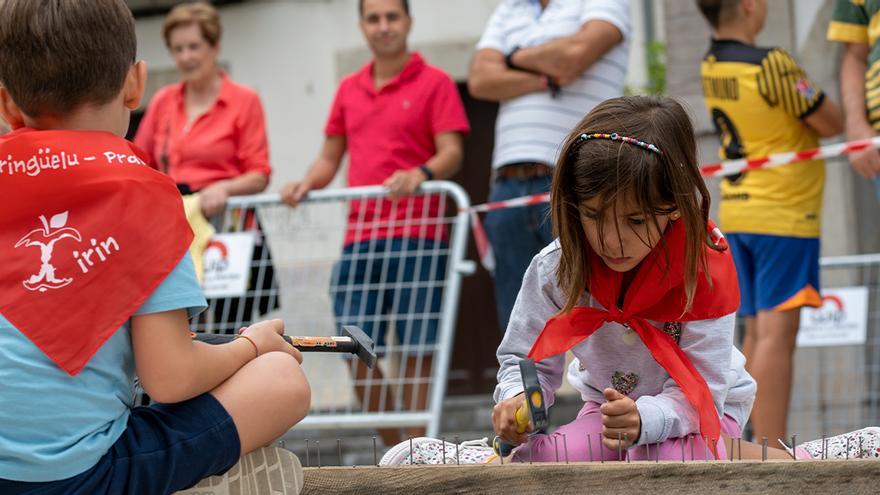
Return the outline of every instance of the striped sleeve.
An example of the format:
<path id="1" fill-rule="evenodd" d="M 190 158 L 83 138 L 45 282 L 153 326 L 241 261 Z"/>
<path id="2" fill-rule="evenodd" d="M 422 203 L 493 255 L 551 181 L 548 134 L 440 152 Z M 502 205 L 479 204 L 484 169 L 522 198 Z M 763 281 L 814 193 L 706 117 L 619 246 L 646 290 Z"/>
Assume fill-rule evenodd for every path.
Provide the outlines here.
<path id="1" fill-rule="evenodd" d="M 860 43 L 867 44 L 869 40 L 868 33 L 869 18 L 864 6 L 864 0 L 835 0 L 834 9 L 827 33 L 827 39 L 831 41 L 849 43 Z"/>
<path id="2" fill-rule="evenodd" d="M 759 90 L 762 96 L 769 105 L 774 107 L 781 105 L 788 114 L 799 119 L 805 118 L 818 109 L 824 99 L 825 94 L 821 88 L 811 80 L 804 70 L 800 67 L 791 55 L 783 49 L 778 48 L 770 51 L 762 61 L 762 69 L 758 79 Z"/>

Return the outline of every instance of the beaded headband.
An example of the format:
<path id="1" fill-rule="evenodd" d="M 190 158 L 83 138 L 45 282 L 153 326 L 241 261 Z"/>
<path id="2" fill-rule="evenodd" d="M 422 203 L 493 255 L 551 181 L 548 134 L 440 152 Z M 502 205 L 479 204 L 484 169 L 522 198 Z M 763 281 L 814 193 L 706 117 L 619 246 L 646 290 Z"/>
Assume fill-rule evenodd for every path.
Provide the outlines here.
<path id="1" fill-rule="evenodd" d="M 662 155 L 661 150 L 653 144 L 644 142 L 634 138 L 625 136 L 621 136 L 616 133 L 606 134 L 608 133 L 594 133 L 590 134 L 581 134 L 578 139 L 581 143 L 591 139 L 606 139 L 614 141 L 621 141 L 636 146 L 641 147 L 649 151 Z"/>

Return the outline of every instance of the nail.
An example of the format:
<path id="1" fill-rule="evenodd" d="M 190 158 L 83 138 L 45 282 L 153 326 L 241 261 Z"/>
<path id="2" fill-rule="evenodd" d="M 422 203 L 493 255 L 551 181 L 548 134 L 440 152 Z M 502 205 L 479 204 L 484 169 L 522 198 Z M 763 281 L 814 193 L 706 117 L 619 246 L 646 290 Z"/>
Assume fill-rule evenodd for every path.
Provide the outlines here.
<path id="1" fill-rule="evenodd" d="M 604 464 L 604 440 L 602 435 L 600 435 L 599 447 L 599 451 L 600 463 Z"/>
<path id="2" fill-rule="evenodd" d="M 622 436 L 620 432 L 619 431 L 617 435 L 618 437 L 618 461 L 622 461 Z"/>
<path id="3" fill-rule="evenodd" d="M 446 465 L 445 448 L 445 437 L 441 437 L 441 441 L 442 459 L 442 464 Z"/>
<path id="4" fill-rule="evenodd" d="M 689 439 L 691 455 L 691 460 L 693 461 L 695 460 L 694 445 L 694 436 L 692 433 L 688 435 Z"/>
<path id="5" fill-rule="evenodd" d="M 762 462 L 766 461 L 767 459 L 767 437 L 762 437 Z"/>
<path id="6" fill-rule="evenodd" d="M 281 440 L 281 448 L 284 449 L 286 448 L 286 445 L 284 440 Z"/>
<path id="7" fill-rule="evenodd" d="M 562 435 L 563 438 L 564 448 L 565 461 L 565 464 L 569 464 L 569 458 L 567 446 L 567 438 L 565 434 Z"/>
<path id="8" fill-rule="evenodd" d="M 685 443 L 686 441 L 686 437 L 681 439 L 680 443 L 681 451 L 681 455 L 682 463 L 686 462 L 685 461 Z"/>
<path id="9" fill-rule="evenodd" d="M 717 455 L 718 449 L 717 451 L 718 443 L 718 439 L 712 439 L 713 451 L 713 460 L 718 460 Z"/>
<path id="10" fill-rule="evenodd" d="M 531 437 L 527 437 L 527 441 L 529 448 L 529 464 L 532 464 L 533 460 L 533 444 L 531 440 Z"/>
<path id="11" fill-rule="evenodd" d="M 377 454 L 377 444 L 376 442 L 377 440 L 375 436 L 372 437 L 373 455 L 374 461 L 374 465 L 378 467 L 379 466 Z"/>
<path id="12" fill-rule="evenodd" d="M 734 458 L 734 440 L 731 436 L 730 440 L 729 457 L 730 462 L 733 462 Z"/>
<path id="13" fill-rule="evenodd" d="M 410 451 L 410 465 L 413 466 L 413 437 L 411 436 L 409 437 Z"/>
<path id="14" fill-rule="evenodd" d="M 700 437 L 704 439 L 705 443 L 704 448 L 705 446 L 705 452 L 704 450 L 705 457 L 705 461 L 708 462 L 709 460 L 709 443 L 710 439 L 707 437 Z"/>
<path id="15" fill-rule="evenodd" d="M 858 458 L 863 458 L 863 440 L 861 436 L 859 438 L 859 454 Z"/>
<path id="16" fill-rule="evenodd" d="M 645 460 L 650 460 L 650 444 L 645 443 Z"/>
<path id="17" fill-rule="evenodd" d="M 850 441 L 850 437 L 848 436 L 846 436 L 846 457 L 845 457 L 848 461 L 849 457 Z"/>
<path id="18" fill-rule="evenodd" d="M 821 452 L 820 459 L 824 460 L 827 459 L 827 453 L 826 451 L 827 447 L 826 440 L 826 436 L 824 433 L 822 436 L 822 448 Z"/>
<path id="19" fill-rule="evenodd" d="M 625 456 L 627 463 L 630 463 L 630 460 L 629 449 L 627 449 Z M 625 432 L 624 435 L 624 440 L 627 444 L 629 443 L 628 438 L 628 433 Z"/>
<path id="20" fill-rule="evenodd" d="M 591 438 L 591 434 L 587 434 L 589 458 L 590 462 L 594 462 L 593 449 L 592 450 Z"/>
<path id="21" fill-rule="evenodd" d="M 655 463 L 659 463 L 660 444 L 658 443 L 659 444 L 655 444 Z"/>
<path id="22" fill-rule="evenodd" d="M 454 437 L 456 448 L 456 465 L 460 465 L 459 452 L 459 438 L 460 437 L 456 436 Z"/>
<path id="23" fill-rule="evenodd" d="M 558 437 L 554 435 L 553 440 L 554 438 L 554 446 L 556 463 L 559 463 L 558 441 Z"/>
<path id="24" fill-rule="evenodd" d="M 310 467 L 310 456 L 309 439 L 305 439 L 306 451 L 306 460 L 307 466 L 305 467 Z"/>
<path id="25" fill-rule="evenodd" d="M 737 440 L 738 460 L 741 461 L 742 461 L 741 441 L 742 439 L 740 436 Z"/>
<path id="26" fill-rule="evenodd" d="M 797 445 L 796 441 L 797 435 L 792 435 L 791 442 L 792 440 L 792 456 L 794 461 L 796 461 L 797 460 L 796 455 L 796 445 Z"/>
<path id="27" fill-rule="evenodd" d="M 321 442 L 316 440 L 315 442 L 317 454 L 317 466 L 320 470 L 321 466 L 321 458 L 320 443 Z"/>
<path id="28" fill-rule="evenodd" d="M 342 464 L 342 456 L 341 439 L 337 438 L 337 447 L 338 453 L 339 465 L 341 468 Z"/>

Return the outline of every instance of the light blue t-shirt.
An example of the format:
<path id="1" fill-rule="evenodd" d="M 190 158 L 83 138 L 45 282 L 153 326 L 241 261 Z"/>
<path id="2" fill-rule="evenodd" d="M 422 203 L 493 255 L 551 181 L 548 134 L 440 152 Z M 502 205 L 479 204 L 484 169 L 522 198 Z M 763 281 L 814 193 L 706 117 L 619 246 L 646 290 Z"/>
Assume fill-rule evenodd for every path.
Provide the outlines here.
<path id="1" fill-rule="evenodd" d="M 93 467 L 125 430 L 133 403 L 135 370 L 129 321 L 123 325 L 95 354 L 80 373 L 72 377 L 55 364 L 0 314 L 0 479 L 35 482 L 67 479 Z M 207 306 L 195 275 L 192 261 L 188 252 L 169 275 L 134 314 L 140 315 L 186 308 L 191 318 Z"/>

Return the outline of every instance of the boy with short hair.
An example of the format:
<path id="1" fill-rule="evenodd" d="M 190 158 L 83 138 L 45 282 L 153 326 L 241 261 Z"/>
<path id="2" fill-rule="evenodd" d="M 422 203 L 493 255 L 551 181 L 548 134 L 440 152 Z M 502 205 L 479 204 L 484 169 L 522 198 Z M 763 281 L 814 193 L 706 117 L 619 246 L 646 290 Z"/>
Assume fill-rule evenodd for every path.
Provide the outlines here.
<path id="1" fill-rule="evenodd" d="M 755 437 L 785 438 L 791 383 L 792 363 L 801 306 L 820 306 L 818 265 L 821 206 L 824 183 L 824 161 L 815 160 L 795 164 L 751 171 L 727 177 L 722 181 L 719 217 L 721 228 L 725 231 L 737 267 L 741 298 L 740 314 L 747 319 L 743 350 L 747 360 L 747 369 L 758 382 L 757 396 L 751 420 Z M 763 29 L 767 7 L 766 0 L 698 0 L 697 4 L 714 30 L 711 46 L 702 64 L 702 81 L 706 105 L 722 140 L 721 155 L 722 159 L 755 158 L 775 153 L 810 149 L 818 146 L 818 138 L 834 136 L 842 131 L 842 118 L 839 110 L 788 53 L 780 48 L 760 48 L 755 45 L 758 33 Z"/>
<path id="2" fill-rule="evenodd" d="M 143 62 L 135 62 L 136 46 L 133 17 L 123 0 L 0 0 L 0 112 L 15 131 L 0 138 L 0 193 L 5 205 L 0 221 L 0 373 L 0 493 L 83 494 L 163 494 L 185 489 L 208 477 L 226 472 L 244 455 L 252 453 L 248 462 L 230 472 L 240 483 L 262 468 L 260 476 L 274 476 L 271 486 L 285 485 L 285 493 L 296 493 L 302 486 L 301 468 L 290 452 L 258 448 L 271 442 L 303 418 L 309 409 L 310 389 L 300 366 L 300 354 L 282 339 L 283 323 L 279 320 L 260 322 L 242 331 L 242 338 L 221 346 L 205 345 L 190 339 L 188 318 L 206 307 L 187 250 L 192 239 L 174 183 L 145 165 L 145 155 L 120 137 L 127 129 L 130 111 L 139 106 L 147 71 Z M 135 370 L 147 394 L 161 403 L 133 408 Z M 218 494 L 229 477 L 205 480 Z"/>

